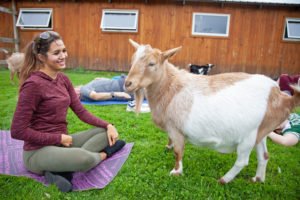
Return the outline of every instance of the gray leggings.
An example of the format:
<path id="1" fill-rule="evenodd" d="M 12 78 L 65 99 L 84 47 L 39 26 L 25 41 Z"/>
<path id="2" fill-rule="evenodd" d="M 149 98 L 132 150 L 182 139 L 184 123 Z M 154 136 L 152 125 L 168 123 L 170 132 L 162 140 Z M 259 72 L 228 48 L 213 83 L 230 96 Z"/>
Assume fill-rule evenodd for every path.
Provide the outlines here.
<path id="1" fill-rule="evenodd" d="M 37 150 L 23 152 L 23 160 L 26 167 L 29 171 L 39 174 L 43 174 L 44 171 L 59 172 L 68 172 L 83 171 L 87 171 L 96 166 L 101 160 L 99 152 L 109 145 L 107 135 L 106 129 L 99 128 L 95 128 L 90 130 L 77 133 L 71 135 L 73 140 L 71 147 L 47 146 Z"/>

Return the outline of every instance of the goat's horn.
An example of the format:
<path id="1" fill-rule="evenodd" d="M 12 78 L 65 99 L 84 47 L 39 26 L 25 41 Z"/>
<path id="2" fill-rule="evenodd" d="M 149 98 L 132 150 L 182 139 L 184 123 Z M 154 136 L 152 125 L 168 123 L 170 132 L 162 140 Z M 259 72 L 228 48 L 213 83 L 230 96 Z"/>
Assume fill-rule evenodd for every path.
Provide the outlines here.
<path id="1" fill-rule="evenodd" d="M 137 49 L 140 45 L 136 42 L 131 39 L 129 39 L 129 41 L 133 47 Z"/>

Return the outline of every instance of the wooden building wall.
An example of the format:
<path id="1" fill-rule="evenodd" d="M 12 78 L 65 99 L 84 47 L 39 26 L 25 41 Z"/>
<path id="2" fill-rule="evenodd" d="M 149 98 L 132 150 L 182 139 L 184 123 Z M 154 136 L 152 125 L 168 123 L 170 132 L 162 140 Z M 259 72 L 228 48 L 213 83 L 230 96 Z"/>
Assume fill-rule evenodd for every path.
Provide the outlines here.
<path id="1" fill-rule="evenodd" d="M 68 68 L 81 67 L 93 70 L 128 71 L 130 67 L 130 61 L 134 50 L 128 42 L 129 38 L 143 44 L 150 44 L 154 47 L 164 50 L 179 46 L 183 46 L 182 50 L 170 61 L 181 67 L 186 67 L 190 63 L 199 64 L 212 63 L 216 65 L 212 73 L 239 71 L 254 73 L 260 73 L 275 77 L 282 73 L 294 74 L 300 72 L 300 42 L 286 42 L 282 40 L 285 17 L 295 17 L 300 18 L 300 8 L 275 6 L 264 6 L 260 8 L 254 5 L 234 4 L 206 3 L 188 3 L 184 5 L 175 1 L 157 1 L 148 0 L 148 4 L 141 0 L 137 1 L 113 0 L 111 4 L 107 1 L 41 1 L 25 1 L 19 0 L 17 4 L 17 9 L 22 8 L 53 8 L 53 30 L 59 32 L 62 36 L 69 52 Z M 196 37 L 191 35 L 192 17 L 192 12 L 201 12 L 231 14 L 229 38 L 211 37 Z M 139 20 L 138 33 L 116 33 L 102 32 L 100 28 L 102 9 L 139 9 Z M 0 37 L 12 37 L 13 33 L 11 16 L 0 12 Z M 39 31 L 25 30 L 19 29 L 21 50 Z M 10 7 L 10 2 L 0 3 L 1 6 Z M 0 43 L 1 47 L 5 45 Z"/>

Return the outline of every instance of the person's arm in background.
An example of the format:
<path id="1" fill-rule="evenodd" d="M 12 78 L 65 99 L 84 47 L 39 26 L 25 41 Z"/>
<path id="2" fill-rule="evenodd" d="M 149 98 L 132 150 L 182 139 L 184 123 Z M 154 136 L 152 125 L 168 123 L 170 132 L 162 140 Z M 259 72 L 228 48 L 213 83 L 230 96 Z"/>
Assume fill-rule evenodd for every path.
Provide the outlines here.
<path id="1" fill-rule="evenodd" d="M 89 98 L 93 99 L 94 100 L 105 100 L 112 99 L 116 97 L 118 98 L 131 99 L 131 96 L 128 94 L 124 92 L 98 92 L 98 93 L 94 91 L 90 92 Z"/>
<path id="2" fill-rule="evenodd" d="M 285 146 L 292 146 L 297 144 L 299 139 L 297 137 L 295 134 L 291 133 L 288 132 L 283 135 L 278 134 L 274 132 L 271 132 L 268 136 L 272 141 L 278 144 Z"/>
<path id="3" fill-rule="evenodd" d="M 292 132 L 285 132 L 282 136 L 282 133 L 285 128 L 290 126 L 289 123 L 290 123 L 289 120 L 285 120 L 275 131 L 271 132 L 268 136 L 272 141 L 278 144 L 285 146 L 292 146 L 298 143 L 298 137 Z M 279 132 L 279 133 L 276 132 L 280 131 Z M 279 131 L 276 131 L 277 130 Z"/>
<path id="4" fill-rule="evenodd" d="M 101 77 L 98 77 L 94 78 L 94 80 L 109 80 L 109 78 Z"/>

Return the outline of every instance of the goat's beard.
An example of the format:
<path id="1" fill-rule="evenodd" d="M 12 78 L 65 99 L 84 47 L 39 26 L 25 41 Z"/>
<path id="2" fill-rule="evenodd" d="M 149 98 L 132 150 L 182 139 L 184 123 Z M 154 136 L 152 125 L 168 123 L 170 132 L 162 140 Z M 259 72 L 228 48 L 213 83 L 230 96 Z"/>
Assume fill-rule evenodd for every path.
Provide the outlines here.
<path id="1" fill-rule="evenodd" d="M 136 105 L 135 111 L 138 115 L 140 113 L 142 104 L 145 96 L 144 91 L 144 89 L 142 88 L 139 89 L 134 92 L 134 93 Z"/>

